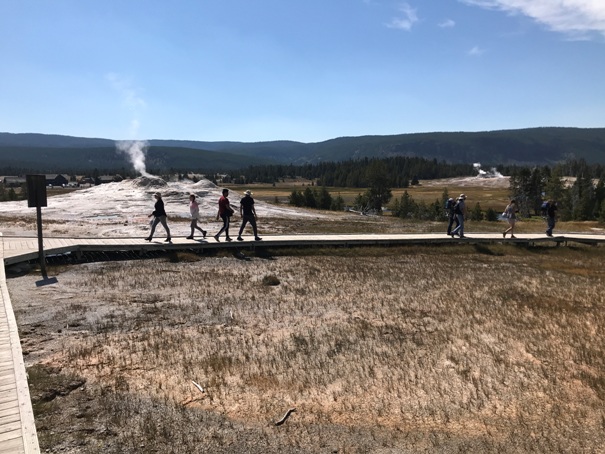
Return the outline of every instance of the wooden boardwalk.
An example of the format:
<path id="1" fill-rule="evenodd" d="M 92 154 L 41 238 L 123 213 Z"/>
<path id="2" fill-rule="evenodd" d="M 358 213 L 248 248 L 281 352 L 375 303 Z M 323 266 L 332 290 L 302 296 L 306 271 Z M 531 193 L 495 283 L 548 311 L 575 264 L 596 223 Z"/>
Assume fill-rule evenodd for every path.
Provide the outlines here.
<path id="1" fill-rule="evenodd" d="M 605 243 L 605 235 L 587 234 L 567 234 L 548 237 L 543 234 L 520 234 L 514 239 L 502 239 L 502 234 L 490 233 L 469 233 L 466 239 L 452 238 L 442 233 L 423 233 L 421 234 L 368 234 L 316 235 L 306 234 L 265 236 L 262 241 L 252 241 L 252 236 L 244 237 L 244 241 L 225 242 L 223 238 L 217 243 L 213 238 L 189 240 L 182 237 L 172 239 L 171 243 L 164 242 L 164 237 L 157 237 L 151 243 L 144 241 L 141 237 L 133 238 L 44 238 L 44 249 L 47 256 L 66 254 L 81 254 L 87 252 L 139 252 L 143 254 L 148 251 L 159 250 L 197 250 L 230 248 L 243 250 L 260 247 L 285 247 L 338 246 L 346 247 L 379 245 L 432 244 L 444 245 L 462 243 L 473 244 L 506 243 L 527 244 L 550 243 L 579 243 L 594 244 Z M 36 237 L 5 237 L 3 239 L 4 247 L 3 256 L 5 266 L 38 259 L 38 243 Z"/>
<path id="2" fill-rule="evenodd" d="M 39 447 L 23 358 L 17 326 L 7 288 L 5 275 L 4 260 L 0 264 L 0 414 L 0 454 L 16 454 L 20 453 L 31 454 L 40 452 Z M 0 258 L 3 258 L 3 249 L 0 243 Z"/>
<path id="3" fill-rule="evenodd" d="M 151 251 L 225 249 L 244 250 L 262 247 L 274 248 L 323 246 L 342 247 L 367 246 L 386 246 L 412 244 L 436 244 L 440 245 L 505 243 L 516 244 L 532 244 L 545 243 L 555 244 L 580 243 L 595 245 L 605 244 L 605 235 L 587 234 L 567 234 L 548 237 L 542 234 L 520 234 L 514 239 L 503 239 L 501 234 L 491 233 L 470 233 L 466 239 L 452 238 L 442 233 L 423 234 L 357 234 L 335 235 L 270 235 L 257 242 L 246 236 L 245 241 L 217 242 L 212 238 L 190 240 L 175 237 L 171 243 L 165 243 L 162 236 L 149 243 L 139 237 L 135 238 L 44 238 L 44 251 L 47 256 L 73 254 L 77 257 L 88 252 L 123 252 L 144 254 Z M 38 237 L 3 237 L 0 232 L 0 258 L 0 280 L 2 304 L 0 311 L 0 454 L 11 453 L 39 453 L 39 449 L 23 359 L 17 328 L 5 280 L 5 265 L 13 265 L 38 259 Z"/>

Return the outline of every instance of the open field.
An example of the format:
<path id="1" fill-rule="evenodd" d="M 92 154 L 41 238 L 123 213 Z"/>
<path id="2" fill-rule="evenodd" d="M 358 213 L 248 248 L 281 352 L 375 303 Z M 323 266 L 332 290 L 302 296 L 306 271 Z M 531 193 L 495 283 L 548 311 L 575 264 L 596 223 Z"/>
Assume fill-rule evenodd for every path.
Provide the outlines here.
<path id="1" fill-rule="evenodd" d="M 42 452 L 72 453 L 160 453 L 229 452 L 237 453 L 564 452 L 601 452 L 605 442 L 605 247 L 543 247 L 528 249 L 511 246 L 458 246 L 450 247 L 417 247 L 286 251 L 238 260 L 231 256 L 170 255 L 164 259 L 88 264 L 51 269 L 59 284 L 35 288 L 36 274 L 8 280 L 28 366 Z M 274 425 L 291 408 L 296 409 L 281 426 Z"/>
<path id="2" fill-rule="evenodd" d="M 419 185 L 402 188 L 392 188 L 393 199 L 400 198 L 406 190 L 417 202 L 423 201 L 429 204 L 441 199 L 444 189 L 447 189 L 450 196 L 455 197 L 464 192 L 468 197 L 469 207 L 473 207 L 479 202 L 483 210 L 490 208 L 500 211 L 506 206 L 509 200 L 509 177 L 495 178 L 485 178 L 469 177 L 467 178 L 458 178 L 421 181 Z M 303 191 L 312 183 L 309 179 L 292 181 L 278 182 L 275 186 L 262 184 L 244 185 L 231 185 L 235 190 L 242 191 L 248 188 L 253 189 L 255 198 L 271 203 L 277 199 L 280 203 L 286 204 L 289 200 L 289 196 L 293 190 Z M 340 195 L 347 204 L 351 204 L 356 196 L 365 192 L 366 188 L 345 188 L 327 187 L 326 189 L 335 197 Z"/>

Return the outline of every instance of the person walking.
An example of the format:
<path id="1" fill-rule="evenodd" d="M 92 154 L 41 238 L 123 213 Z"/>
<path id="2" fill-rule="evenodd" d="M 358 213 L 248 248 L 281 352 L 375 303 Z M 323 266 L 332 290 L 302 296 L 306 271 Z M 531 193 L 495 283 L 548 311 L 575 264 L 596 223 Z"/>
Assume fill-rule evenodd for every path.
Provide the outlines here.
<path id="1" fill-rule="evenodd" d="M 147 241 L 151 241 L 153 237 L 157 224 L 161 223 L 165 230 L 167 235 L 165 242 L 171 242 L 171 237 L 170 230 L 167 224 L 167 215 L 164 207 L 164 203 L 162 199 L 161 193 L 157 192 L 154 195 L 156 202 L 154 206 L 154 211 L 147 217 L 154 217 L 151 223 L 151 230 L 150 234 L 146 239 Z"/>
<path id="2" fill-rule="evenodd" d="M 446 215 L 448 218 L 448 220 L 447 235 L 451 235 L 451 233 L 454 221 L 456 222 L 456 228 L 459 224 L 459 222 L 454 212 L 455 201 L 453 198 L 449 198 L 446 203 Z"/>
<path id="3" fill-rule="evenodd" d="M 547 236 L 552 237 L 553 230 L 556 222 L 557 202 L 549 199 L 546 211 L 547 228 L 546 233 Z"/>
<path id="4" fill-rule="evenodd" d="M 247 223 L 249 223 L 252 227 L 255 241 L 260 241 L 261 239 L 258 235 L 256 222 L 257 216 L 254 204 L 254 200 L 251 196 L 252 194 L 250 190 L 244 192 L 245 196 L 240 200 L 240 215 L 242 218 L 242 222 L 237 239 L 239 241 L 243 241 L 242 234 Z"/>
<path id="5" fill-rule="evenodd" d="M 191 234 L 186 239 L 193 239 L 195 230 L 199 230 L 202 234 L 203 238 L 207 237 L 206 236 L 207 232 L 197 225 L 199 214 L 199 205 L 196 200 L 196 196 L 192 193 L 189 197 L 189 205 L 191 217 Z"/>
<path id="6" fill-rule="evenodd" d="M 465 202 L 466 198 L 465 194 L 460 194 L 454 207 L 454 212 L 458 221 L 458 225 L 455 229 L 451 231 L 450 236 L 454 237 L 457 233 L 460 238 L 465 238 L 464 233 L 464 220 L 467 213 L 467 210 Z"/>
<path id="7" fill-rule="evenodd" d="M 512 199 L 505 209 L 503 213 L 504 217 L 508 220 L 509 228 L 503 232 L 503 238 L 505 238 L 507 233 L 511 232 L 511 238 L 516 238 L 514 235 L 514 229 L 516 222 L 517 217 L 516 217 L 519 210 L 516 203 L 516 200 Z"/>
<path id="8" fill-rule="evenodd" d="M 229 190 L 225 188 L 222 191 L 222 195 L 219 199 L 218 204 L 218 211 L 216 219 L 218 221 L 220 217 L 223 221 L 223 225 L 221 229 L 214 237 L 216 241 L 220 241 L 220 236 L 224 231 L 226 235 L 225 240 L 229 242 L 233 240 L 229 237 L 229 231 L 230 217 L 234 214 L 234 210 L 230 207 L 230 203 L 228 198 Z"/>

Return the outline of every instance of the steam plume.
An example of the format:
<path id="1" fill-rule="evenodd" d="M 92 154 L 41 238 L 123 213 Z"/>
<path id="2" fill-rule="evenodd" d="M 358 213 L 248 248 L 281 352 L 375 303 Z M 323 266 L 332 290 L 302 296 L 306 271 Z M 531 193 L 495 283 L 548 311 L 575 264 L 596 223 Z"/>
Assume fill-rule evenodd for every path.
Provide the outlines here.
<path id="1" fill-rule="evenodd" d="M 135 170 L 145 177 L 154 177 L 146 171 L 145 156 L 146 150 L 148 146 L 148 142 L 144 141 L 138 141 L 135 140 L 131 141 L 120 141 L 116 142 L 116 148 L 128 156 Z"/>
<path id="2" fill-rule="evenodd" d="M 474 169 L 478 171 L 478 177 L 485 178 L 503 178 L 503 175 L 494 167 L 493 166 L 489 172 L 484 171 L 481 167 L 482 167 L 481 163 L 474 163 L 473 165 Z"/>

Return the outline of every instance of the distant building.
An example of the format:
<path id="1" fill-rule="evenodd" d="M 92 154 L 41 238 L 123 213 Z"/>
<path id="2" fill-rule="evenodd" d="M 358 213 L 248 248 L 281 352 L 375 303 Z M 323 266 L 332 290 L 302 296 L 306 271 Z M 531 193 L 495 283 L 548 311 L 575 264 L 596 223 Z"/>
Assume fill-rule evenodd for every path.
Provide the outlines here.
<path id="1" fill-rule="evenodd" d="M 26 177 L 22 176 L 3 176 L 1 177 L 0 178 L 0 182 L 6 187 L 20 187 L 25 184 L 26 184 Z"/>
<path id="2" fill-rule="evenodd" d="M 45 174 L 46 180 L 46 185 L 49 186 L 57 186 L 62 187 L 67 186 L 69 182 L 69 178 L 63 175 L 59 174 L 47 174 L 46 176 Z"/>
<path id="3" fill-rule="evenodd" d="M 81 186 L 89 186 L 89 187 L 95 184 L 94 179 L 91 177 L 83 177 L 79 179 L 78 182 Z"/>
<path id="4" fill-rule="evenodd" d="M 123 180 L 123 176 L 117 174 L 115 175 L 102 175 L 97 178 L 97 184 L 104 184 L 114 182 L 119 182 Z"/>

